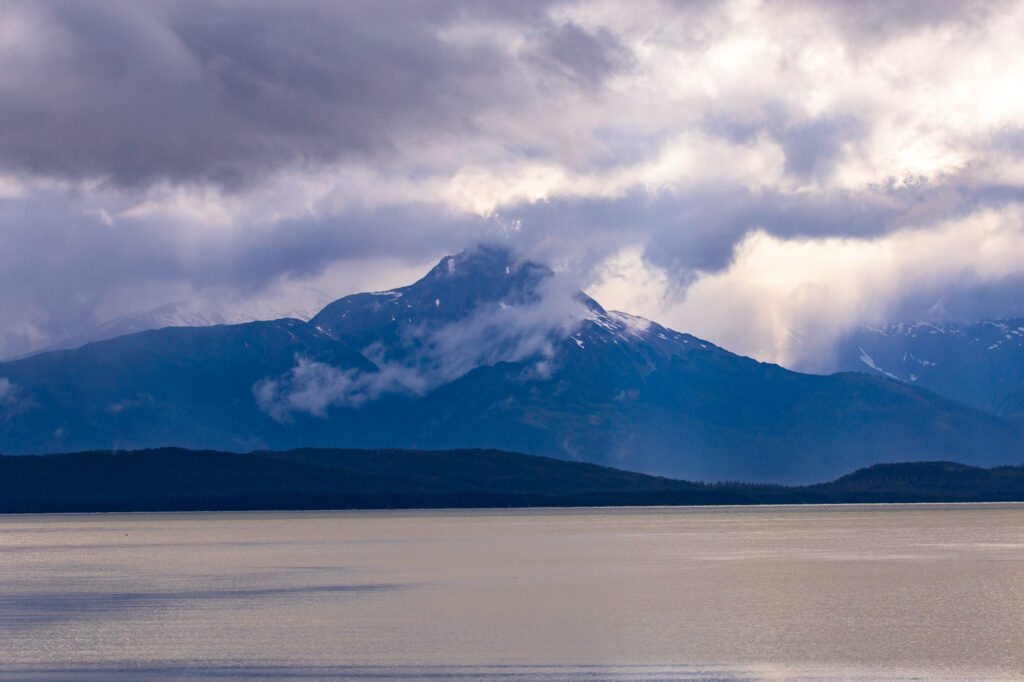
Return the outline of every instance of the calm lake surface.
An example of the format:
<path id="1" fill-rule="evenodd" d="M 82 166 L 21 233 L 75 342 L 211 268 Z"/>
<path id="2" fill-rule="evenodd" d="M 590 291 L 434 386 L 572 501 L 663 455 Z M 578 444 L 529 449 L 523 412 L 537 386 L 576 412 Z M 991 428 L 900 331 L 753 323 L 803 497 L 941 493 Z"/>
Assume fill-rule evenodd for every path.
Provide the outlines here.
<path id="1" fill-rule="evenodd" d="M 722 508 L 663 508 L 479 511 L 139 514 L 0 516 L 0 679 L 371 679 L 616 680 L 1019 679 L 1024 677 L 1024 504 Z"/>

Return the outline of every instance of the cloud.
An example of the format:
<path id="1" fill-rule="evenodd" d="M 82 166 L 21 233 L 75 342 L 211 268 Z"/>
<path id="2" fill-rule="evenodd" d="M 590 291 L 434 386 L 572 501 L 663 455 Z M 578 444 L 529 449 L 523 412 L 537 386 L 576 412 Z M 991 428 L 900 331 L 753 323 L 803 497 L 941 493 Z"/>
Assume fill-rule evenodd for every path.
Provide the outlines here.
<path id="1" fill-rule="evenodd" d="M 9 379 L 0 377 L 0 403 L 6 404 L 14 399 L 16 393 L 20 391 L 20 387 L 15 384 L 12 384 Z"/>
<path id="2" fill-rule="evenodd" d="M 192 224 L 180 228 L 168 221 L 145 222 L 119 219 L 109 226 L 100 215 L 74 209 L 75 200 L 54 192 L 0 203 L 0 291 L 5 292 L 5 304 L 0 310 L 0 357 L 28 352 L 83 332 L 118 317 L 152 310 L 167 304 L 185 302 L 217 311 L 228 319 L 281 317 L 300 311 L 314 313 L 327 302 L 347 293 L 404 285 L 415 278 L 444 253 L 472 239 L 474 220 L 460 225 L 428 211 L 416 210 L 285 220 L 230 232 L 208 232 Z M 368 222 L 374 223 L 376 233 L 368 237 L 363 231 Z M 407 225 L 418 225 L 422 230 L 409 235 Z"/>
<path id="3" fill-rule="evenodd" d="M 1019 127 L 1017 30 L 1024 19 L 1018 4 L 993 5 L 985 11 L 871 9 L 857 22 L 843 6 L 736 2 L 683 7 L 658 1 L 635 5 L 534 3 L 521 8 L 453 2 L 419 2 L 398 15 L 375 5 L 322 3 L 233 5 L 52 2 L 8 7 L 4 53 L 14 66 L 2 81 L 0 159 L 8 173 L 184 192 L 188 204 L 210 204 L 210 192 L 230 192 L 254 183 L 280 184 L 283 174 L 378 173 L 408 183 L 408 164 L 416 164 L 421 199 L 438 183 L 459 186 L 469 169 L 501 167 L 538 178 L 547 191 L 515 192 L 494 200 L 506 205 L 560 194 L 561 173 L 574 178 L 583 170 L 615 168 L 624 173 L 638 164 L 621 150 L 621 140 L 659 151 L 673 138 L 699 156 L 701 144 L 737 146 L 730 133 L 780 144 L 796 180 L 818 165 L 821 183 L 850 187 L 942 175 L 982 158 L 991 131 Z M 606 172 L 588 185 L 567 190 L 599 196 L 613 192 L 622 179 Z M 872 20 L 889 22 L 882 38 L 863 40 Z M 150 214 L 159 204 L 147 199 L 131 210 L 138 216 Z M 712 157 L 702 170 L 713 175 L 730 166 Z M 772 187 L 791 185 L 795 178 L 777 175 L 764 179 Z"/>
<path id="4" fill-rule="evenodd" d="M 871 239 L 831 237 L 817 239 L 779 238 L 759 229 L 748 233 L 736 246 L 731 264 L 724 269 L 698 273 L 686 289 L 684 301 L 666 293 L 670 281 L 665 272 L 647 261 L 639 248 L 626 249 L 605 264 L 600 281 L 590 292 L 596 295 L 611 288 L 623 296 L 610 304 L 628 306 L 735 351 L 760 359 L 811 370 L 826 368 L 832 344 L 855 325 L 884 323 L 894 318 L 917 320 L 948 313 L 950 294 L 959 299 L 964 293 L 987 289 L 999 295 L 1017 298 L 1021 262 L 1024 257 L 1024 204 L 1014 204 L 997 211 L 988 209 L 926 228 L 909 228 Z M 649 286 L 630 289 L 628 284 L 645 281 Z"/>
<path id="5" fill-rule="evenodd" d="M 274 379 L 266 378 L 253 385 L 253 394 L 258 406 L 275 420 L 282 422 L 289 421 L 292 411 L 303 411 L 324 418 L 328 405 L 357 406 L 365 400 L 365 395 L 354 392 L 354 370 L 344 371 L 325 364 L 298 357 L 295 366 L 286 376 Z"/>
<path id="6" fill-rule="evenodd" d="M 575 297 L 569 284 L 557 276 L 550 276 L 539 284 L 537 300 L 513 305 L 501 302 L 480 307 L 468 316 L 434 329 L 419 327 L 404 330 L 397 344 L 386 345 L 377 340 L 361 351 L 378 369 L 370 372 L 339 368 L 304 357 L 297 357 L 295 366 L 283 376 L 265 378 L 254 385 L 253 394 L 258 406 L 275 420 L 286 422 L 297 412 L 324 418 L 330 407 L 356 407 L 387 394 L 422 395 L 479 367 L 504 362 L 532 361 L 526 371 L 529 376 L 551 376 L 555 343 L 569 335 L 591 312 Z"/>
<path id="7" fill-rule="evenodd" d="M 736 268 L 760 233 L 759 254 L 773 245 L 828 244 L 805 255 L 837 263 L 844 248 L 855 261 L 861 245 L 901 235 L 944 235 L 971 215 L 1012 211 L 1024 198 L 1023 2 L 723 2 L 613 1 L 490 3 L 426 0 L 403 4 L 401 13 L 386 3 L 101 2 L 6 2 L 0 8 L 0 297 L 0 357 L 37 348 L 110 319 L 186 299 L 211 299 L 217 309 L 289 311 L 316 307 L 327 282 L 330 297 L 355 292 L 367 278 L 339 276 L 387 262 L 395 279 L 371 288 L 401 285 L 407 274 L 478 241 L 502 239 L 524 251 L 552 256 L 583 281 L 605 281 L 601 296 L 626 301 L 658 279 L 663 310 L 691 310 L 667 320 L 690 331 L 723 329 L 712 304 L 698 305 L 716 274 L 730 279 L 741 301 L 770 296 Z M 1006 312 L 1024 278 L 1022 265 L 997 283 L 939 267 L 926 287 L 893 275 L 881 296 L 890 314 L 910 314 L 932 293 L 960 301 L 957 315 Z M 788 358 L 757 324 L 726 337 L 766 358 Z M 625 251 L 645 264 L 607 279 L 604 267 Z M 802 297 L 774 304 L 785 325 L 805 317 Z M 876 313 L 850 305 L 844 311 L 864 322 Z"/>
<path id="8" fill-rule="evenodd" d="M 0 416 L 7 418 L 20 414 L 32 408 L 35 404 L 31 399 L 24 396 L 24 392 L 22 387 L 12 382 L 7 377 L 0 377 Z"/>
<path id="9" fill-rule="evenodd" d="M 508 58 L 483 40 L 454 49 L 442 41 L 442 31 L 454 22 L 506 23 L 526 43 L 519 52 L 533 61 L 540 77 L 558 76 L 557 86 L 571 79 L 593 88 L 614 70 L 619 49 L 609 31 L 591 33 L 570 23 L 555 25 L 527 7 L 476 7 L 476 3 L 422 2 L 395 8 L 371 3 L 306 2 L 288 5 L 260 1 L 242 7 L 230 2 L 145 3 L 106 1 L 88 4 L 57 2 L 5 5 L 6 37 L 0 45 L 8 67 L 0 81 L 1 159 L 7 168 L 30 174 L 81 180 L 97 178 L 119 186 L 142 187 L 164 181 L 238 187 L 287 165 L 315 167 L 348 158 L 400 158 L 408 138 L 429 135 L 445 138 L 465 132 L 475 114 L 511 103 L 508 89 L 519 77 Z"/>

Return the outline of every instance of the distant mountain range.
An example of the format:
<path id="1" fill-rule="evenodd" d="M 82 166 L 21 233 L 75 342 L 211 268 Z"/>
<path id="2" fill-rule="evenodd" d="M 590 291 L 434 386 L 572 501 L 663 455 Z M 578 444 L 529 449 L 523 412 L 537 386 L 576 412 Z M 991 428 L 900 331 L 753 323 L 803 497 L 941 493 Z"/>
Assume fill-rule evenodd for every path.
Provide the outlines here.
<path id="1" fill-rule="evenodd" d="M 799 487 L 739 484 L 701 484 L 651 476 L 592 465 L 493 450 L 432 451 L 303 449 L 284 452 L 261 451 L 245 454 L 167 448 L 132 452 L 88 452 L 40 456 L 0 456 L 0 513 L 407 508 L 484 507 L 843 503 L 868 502 L 1024 501 L 1024 467 L 977 468 L 946 462 L 882 464 L 862 469 L 831 482 Z"/>
<path id="2" fill-rule="evenodd" d="M 905 323 L 858 328 L 840 342 L 834 369 L 838 371 L 859 371 L 887 377 L 909 384 L 922 387 L 949 398 L 1014 421 L 1024 421 L 1024 318 L 965 323 Z"/>
<path id="3" fill-rule="evenodd" d="M 693 480 L 733 480 L 805 483 L 826 480 L 877 462 L 945 459 L 986 466 L 1024 461 L 1019 425 L 912 385 L 856 373 L 821 376 L 803 374 L 735 355 L 708 342 L 631 315 L 604 310 L 596 301 L 565 286 L 548 267 L 519 258 L 503 247 L 480 247 L 444 259 L 416 284 L 394 290 L 350 296 L 331 303 L 309 321 L 288 319 L 242 324 L 152 330 L 0 364 L 0 452 L 12 453 L 174 446 L 232 451 L 316 447 L 445 449 L 499 448 Z"/>

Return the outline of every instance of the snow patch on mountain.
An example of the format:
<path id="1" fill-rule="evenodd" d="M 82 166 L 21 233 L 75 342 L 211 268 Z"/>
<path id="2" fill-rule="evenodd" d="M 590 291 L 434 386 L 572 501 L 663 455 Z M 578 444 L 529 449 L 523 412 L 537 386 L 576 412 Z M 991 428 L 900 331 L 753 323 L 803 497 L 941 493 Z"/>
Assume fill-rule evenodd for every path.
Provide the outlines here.
<path id="1" fill-rule="evenodd" d="M 631 335 L 639 337 L 644 336 L 652 326 L 652 322 L 644 318 L 616 311 L 609 311 L 608 316 L 624 327 Z"/>
<path id="2" fill-rule="evenodd" d="M 868 353 L 861 347 L 859 347 L 860 353 L 860 360 L 868 367 L 893 379 L 900 380 L 899 377 L 879 367 Z"/>

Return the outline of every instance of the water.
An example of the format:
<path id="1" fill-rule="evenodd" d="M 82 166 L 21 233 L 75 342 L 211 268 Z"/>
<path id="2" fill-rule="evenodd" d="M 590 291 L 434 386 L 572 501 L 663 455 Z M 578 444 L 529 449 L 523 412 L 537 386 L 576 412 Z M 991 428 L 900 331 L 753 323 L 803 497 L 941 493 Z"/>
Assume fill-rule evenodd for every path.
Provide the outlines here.
<path id="1" fill-rule="evenodd" d="M 334 512 L 0 516 L 0 679 L 328 679 L 658 680 L 1020 679 L 1024 673 L 1024 504 L 817 507 L 685 508 L 415 512 Z"/>

